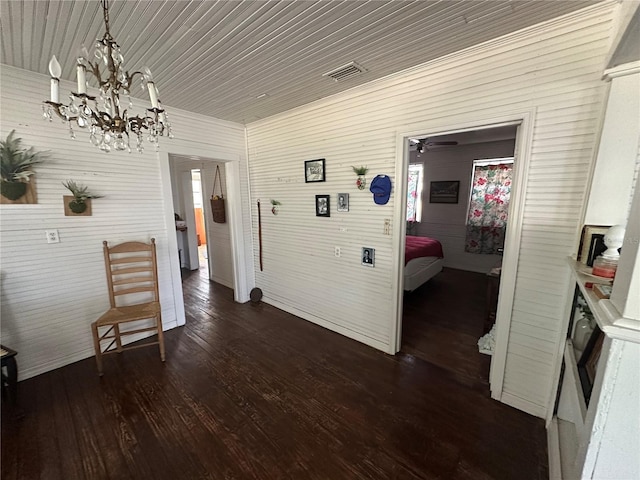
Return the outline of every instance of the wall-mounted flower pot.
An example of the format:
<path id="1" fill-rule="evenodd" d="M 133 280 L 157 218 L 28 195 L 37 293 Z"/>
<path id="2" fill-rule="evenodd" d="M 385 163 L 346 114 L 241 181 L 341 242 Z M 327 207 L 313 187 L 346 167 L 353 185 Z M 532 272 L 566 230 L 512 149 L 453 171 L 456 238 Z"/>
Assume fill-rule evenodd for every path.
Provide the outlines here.
<path id="1" fill-rule="evenodd" d="M 35 184 L 35 180 L 32 176 L 28 183 L 18 182 L 15 183 L 2 181 L 0 185 L 0 204 L 36 204 L 37 200 Z"/>
<path id="2" fill-rule="evenodd" d="M 25 195 L 27 188 L 27 184 L 22 182 L 10 182 L 2 181 L 0 185 L 0 191 L 2 195 L 10 200 L 14 201 Z"/>
<path id="3" fill-rule="evenodd" d="M 91 199 L 87 199 L 81 203 L 75 202 L 75 197 L 71 195 L 67 196 L 63 196 L 65 216 L 92 216 Z"/>

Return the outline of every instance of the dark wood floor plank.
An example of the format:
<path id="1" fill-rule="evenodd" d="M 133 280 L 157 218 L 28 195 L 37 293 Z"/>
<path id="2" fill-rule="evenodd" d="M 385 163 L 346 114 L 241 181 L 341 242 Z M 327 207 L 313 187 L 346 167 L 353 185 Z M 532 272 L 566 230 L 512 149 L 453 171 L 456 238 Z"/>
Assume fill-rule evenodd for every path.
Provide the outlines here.
<path id="1" fill-rule="evenodd" d="M 2 479 L 200 478 L 223 479 L 316 479 L 320 480 L 383 479 L 431 480 L 436 479 L 541 479 L 547 477 L 544 422 L 489 399 L 487 357 L 477 354 L 475 342 L 482 332 L 484 276 L 453 271 L 405 298 L 405 334 L 402 353 L 392 357 L 264 304 L 235 304 L 232 291 L 207 281 L 201 271 L 184 277 L 187 326 L 166 332 L 167 362 L 162 364 L 155 346 L 105 357 L 105 376 L 98 379 L 93 357 L 19 384 L 24 418 L 11 420 L 3 403 L 2 442 Z M 458 314 L 446 302 L 467 298 Z M 464 282 L 469 292 L 449 291 Z"/>

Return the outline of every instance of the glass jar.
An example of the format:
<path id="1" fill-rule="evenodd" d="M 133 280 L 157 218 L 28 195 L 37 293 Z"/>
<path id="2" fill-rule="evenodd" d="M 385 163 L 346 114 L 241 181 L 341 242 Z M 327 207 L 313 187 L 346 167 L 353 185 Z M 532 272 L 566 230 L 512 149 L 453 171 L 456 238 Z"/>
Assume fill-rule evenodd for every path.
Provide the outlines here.
<path id="1" fill-rule="evenodd" d="M 617 259 L 610 259 L 600 256 L 594 260 L 592 274 L 598 276 L 608 278 L 614 278 L 617 269 L 618 261 Z"/>

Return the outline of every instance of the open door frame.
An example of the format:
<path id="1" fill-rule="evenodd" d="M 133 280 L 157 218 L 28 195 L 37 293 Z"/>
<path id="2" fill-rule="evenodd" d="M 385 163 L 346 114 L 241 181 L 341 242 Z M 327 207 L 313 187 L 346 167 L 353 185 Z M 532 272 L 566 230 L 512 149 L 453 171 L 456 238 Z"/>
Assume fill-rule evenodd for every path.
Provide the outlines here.
<path id="1" fill-rule="evenodd" d="M 163 190 L 163 206 L 165 213 L 165 226 L 168 232 L 174 232 L 175 225 L 169 155 L 206 157 L 224 163 L 227 182 L 227 211 L 230 223 L 231 245 L 233 255 L 234 297 L 235 302 L 244 303 L 249 301 L 250 281 L 247 275 L 247 254 L 243 239 L 241 189 L 240 178 L 240 156 L 211 146 L 174 139 L 170 142 L 165 142 L 158 153 L 160 168 L 161 181 Z M 170 264 L 174 302 L 176 306 L 177 325 L 184 325 L 186 321 L 184 309 L 184 301 L 176 235 L 167 235 L 171 260 Z"/>
<path id="2" fill-rule="evenodd" d="M 390 333 L 391 355 L 400 351 L 402 338 L 403 296 L 404 278 L 403 274 L 405 249 L 404 240 L 406 233 L 406 205 L 407 185 L 409 154 L 409 138 L 420 136 L 430 137 L 511 125 L 518 125 L 516 137 L 513 187 L 510 202 L 510 219 L 507 228 L 501 280 L 499 289 L 500 293 L 496 317 L 496 346 L 491 360 L 490 385 L 492 398 L 515 406 L 519 405 L 518 399 L 504 397 L 503 387 L 510 327 L 522 230 L 522 215 L 524 204 L 535 114 L 535 109 L 527 111 L 470 121 L 466 119 L 461 122 L 447 125 L 437 124 L 417 124 L 407 126 L 403 133 L 397 133 L 396 160 L 396 198 L 394 214 L 393 244 L 399 246 L 393 259 L 396 276 L 393 283 L 396 318 Z"/>

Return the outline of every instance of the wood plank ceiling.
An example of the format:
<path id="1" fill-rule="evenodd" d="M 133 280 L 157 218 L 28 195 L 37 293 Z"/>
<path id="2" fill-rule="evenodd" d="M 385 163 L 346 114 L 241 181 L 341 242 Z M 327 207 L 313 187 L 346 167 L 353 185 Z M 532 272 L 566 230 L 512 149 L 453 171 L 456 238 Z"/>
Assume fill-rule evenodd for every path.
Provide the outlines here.
<path id="1" fill-rule="evenodd" d="M 112 2 L 110 8 L 111 33 L 122 48 L 127 69 L 136 71 L 147 65 L 153 71 L 163 104 L 243 124 L 267 117 L 485 41 L 596 3 L 590 0 L 562 1 L 555 0 L 511 1 L 507 0 L 417 1 L 358 0 L 280 1 L 125 0 Z M 76 56 L 82 43 L 91 50 L 94 40 L 102 37 L 104 27 L 100 1 L 66 0 L 13 1 L 1 0 L 0 5 L 0 62 L 47 75 L 49 58 L 55 53 L 63 67 L 63 79 L 74 80 Z M 364 74 L 338 82 L 321 75 L 353 60 L 367 69 Z M 144 96 L 138 89 L 133 95 Z"/>

